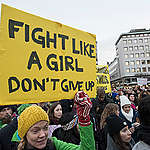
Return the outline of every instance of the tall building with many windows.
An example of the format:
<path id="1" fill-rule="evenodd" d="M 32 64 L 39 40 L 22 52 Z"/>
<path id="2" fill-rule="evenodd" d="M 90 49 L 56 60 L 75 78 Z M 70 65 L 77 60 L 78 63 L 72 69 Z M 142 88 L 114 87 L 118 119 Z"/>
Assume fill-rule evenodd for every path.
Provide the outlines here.
<path id="1" fill-rule="evenodd" d="M 128 83 L 129 84 L 136 84 L 137 82 L 137 78 L 143 77 L 148 79 L 148 82 L 150 82 L 150 30 L 142 29 L 134 29 L 127 33 L 121 34 L 115 44 L 116 46 L 116 57 L 109 65 L 109 69 L 112 83 L 113 82 L 117 82 L 120 84 Z M 116 72 L 114 69 L 112 66 L 114 66 L 114 62 L 116 67 Z M 111 74 L 111 72 L 115 72 L 116 73 Z M 113 77 L 115 76 L 113 74 L 117 74 L 117 76 Z"/>

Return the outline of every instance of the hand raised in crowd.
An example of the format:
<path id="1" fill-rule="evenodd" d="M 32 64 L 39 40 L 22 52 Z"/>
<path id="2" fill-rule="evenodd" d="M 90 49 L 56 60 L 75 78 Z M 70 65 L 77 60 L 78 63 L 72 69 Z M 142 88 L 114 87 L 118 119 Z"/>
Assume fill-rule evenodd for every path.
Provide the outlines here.
<path id="1" fill-rule="evenodd" d="M 79 124 L 82 126 L 86 126 L 90 125 L 90 115 L 89 117 L 90 110 L 92 106 L 92 102 L 90 100 L 89 96 L 83 91 L 78 91 L 75 95 L 74 101 L 77 112 L 77 113 L 79 120 Z"/>

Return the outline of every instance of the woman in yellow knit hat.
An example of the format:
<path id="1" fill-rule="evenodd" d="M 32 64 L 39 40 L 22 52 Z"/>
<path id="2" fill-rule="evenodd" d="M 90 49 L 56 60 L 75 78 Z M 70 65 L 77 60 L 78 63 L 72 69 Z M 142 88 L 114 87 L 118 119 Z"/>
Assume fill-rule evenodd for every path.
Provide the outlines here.
<path id="1" fill-rule="evenodd" d="M 82 91 L 80 91 L 76 93 L 75 98 L 74 100 L 78 116 L 80 132 L 80 138 L 81 142 L 80 145 L 77 145 L 69 143 L 64 142 L 59 140 L 58 141 L 56 137 L 51 137 L 51 139 L 48 139 L 48 131 L 49 119 L 47 114 L 41 107 L 37 106 L 31 106 L 27 108 L 23 111 L 19 117 L 18 122 L 18 135 L 20 136 L 21 140 L 18 146 L 18 150 L 69 150 L 95 150 L 95 143 L 93 133 L 93 129 L 91 121 L 90 123 L 90 118 L 89 113 L 92 106 L 90 99 L 87 94 Z"/>

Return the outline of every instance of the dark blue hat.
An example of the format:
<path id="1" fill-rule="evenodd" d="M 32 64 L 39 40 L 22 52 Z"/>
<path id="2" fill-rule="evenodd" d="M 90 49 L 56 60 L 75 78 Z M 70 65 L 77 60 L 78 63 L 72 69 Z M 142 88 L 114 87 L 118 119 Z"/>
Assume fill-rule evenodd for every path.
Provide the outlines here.
<path id="1" fill-rule="evenodd" d="M 127 126 L 127 124 L 124 119 L 123 119 L 115 114 L 111 115 L 110 116 L 106 118 L 107 128 L 108 126 L 108 131 L 111 137 L 112 136 L 115 134 L 119 133 L 123 128 Z"/>

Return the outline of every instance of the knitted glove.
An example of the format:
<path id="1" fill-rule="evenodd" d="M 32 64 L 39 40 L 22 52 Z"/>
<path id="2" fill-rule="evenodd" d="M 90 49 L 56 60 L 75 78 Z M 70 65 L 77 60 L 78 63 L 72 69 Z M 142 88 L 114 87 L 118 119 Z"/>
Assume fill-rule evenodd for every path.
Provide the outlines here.
<path id="1" fill-rule="evenodd" d="M 79 120 L 79 124 L 82 126 L 86 126 L 90 125 L 90 115 L 89 117 L 90 110 L 92 106 L 92 101 L 91 103 L 90 99 L 86 93 L 82 91 L 78 91 L 75 95 L 74 102 L 76 107 L 77 113 Z"/>

